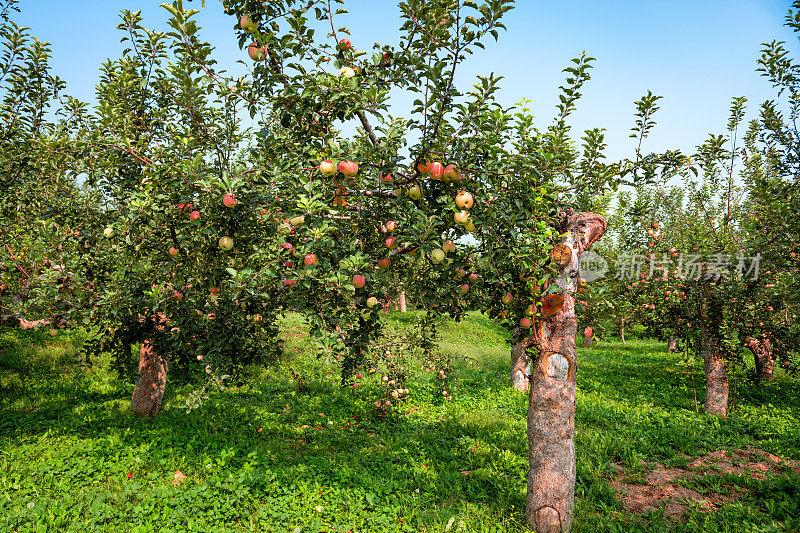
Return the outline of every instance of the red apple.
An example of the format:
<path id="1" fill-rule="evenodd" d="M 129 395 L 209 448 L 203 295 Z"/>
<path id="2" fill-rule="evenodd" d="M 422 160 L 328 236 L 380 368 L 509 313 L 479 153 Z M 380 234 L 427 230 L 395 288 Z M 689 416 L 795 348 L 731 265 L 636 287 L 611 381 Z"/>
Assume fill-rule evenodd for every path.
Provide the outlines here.
<path id="1" fill-rule="evenodd" d="M 474 202 L 473 197 L 468 191 L 459 191 L 455 197 L 456 205 L 461 209 L 469 209 L 473 206 Z"/>
<path id="2" fill-rule="evenodd" d="M 245 31 L 249 33 L 254 33 L 257 29 L 257 25 L 247 13 L 241 16 L 239 23 L 240 27 Z"/>
<path id="3" fill-rule="evenodd" d="M 324 161 L 319 164 L 319 169 L 322 174 L 326 176 L 331 176 L 335 174 L 337 166 L 335 162 L 329 159 Z"/>
<path id="4" fill-rule="evenodd" d="M 179 250 L 178 249 L 174 247 L 170 247 L 168 251 L 170 256 L 174 257 L 178 256 L 179 252 Z"/>
<path id="5" fill-rule="evenodd" d="M 423 161 L 419 163 L 418 162 L 417 169 L 420 174 L 426 174 L 429 172 L 429 168 L 430 168 L 428 163 L 429 162 Z"/>
<path id="6" fill-rule="evenodd" d="M 347 177 L 351 177 L 355 176 L 358 172 L 358 164 L 352 161 L 340 161 L 338 164 L 338 169 L 343 175 Z"/>
<path id="7" fill-rule="evenodd" d="M 263 46 L 259 46 L 258 42 L 254 42 L 249 45 L 247 50 L 250 58 L 255 61 L 265 61 L 268 51 L 267 47 Z"/>
<path id="8" fill-rule="evenodd" d="M 444 166 L 439 162 L 435 162 L 429 165 L 429 173 L 432 179 L 437 180 L 441 179 L 444 173 Z"/>
<path id="9" fill-rule="evenodd" d="M 391 174 L 387 174 L 381 178 L 383 183 L 384 182 L 388 183 L 394 181 L 392 176 Z"/>
<path id="10" fill-rule="evenodd" d="M 501 302 L 505 305 L 507 305 L 511 304 L 514 298 L 512 294 L 511 293 L 507 293 L 501 298 Z"/>
<path id="11" fill-rule="evenodd" d="M 589 326 L 585 328 L 584 333 L 584 337 L 586 337 L 588 338 L 593 336 L 593 330 L 591 326 Z"/>
<path id="12" fill-rule="evenodd" d="M 478 275 L 476 273 L 472 273 L 469 275 L 469 279 L 472 281 L 476 281 L 478 279 Z"/>
<path id="13" fill-rule="evenodd" d="M 345 38 L 345 39 L 340 40 L 339 44 L 340 48 L 345 49 L 351 49 L 352 45 L 350 40 Z"/>
<path id="14" fill-rule="evenodd" d="M 294 248 L 292 244 L 290 243 L 282 243 L 281 246 L 282 247 L 287 250 L 291 251 Z"/>
<path id="15" fill-rule="evenodd" d="M 391 262 L 389 257 L 380 259 L 377 263 L 379 268 L 384 269 L 388 268 L 389 267 Z"/>
<path id="16" fill-rule="evenodd" d="M 317 264 L 317 258 L 315 254 L 306 254 L 304 258 L 304 263 L 306 266 L 315 265 Z"/>
<path id="17" fill-rule="evenodd" d="M 464 284 L 459 287 L 459 291 L 463 294 L 464 294 L 469 291 L 469 286 L 468 284 Z"/>
<path id="18" fill-rule="evenodd" d="M 531 327 L 531 320 L 528 318 L 522 318 L 519 323 L 520 327 L 524 329 L 527 329 Z"/>
<path id="19" fill-rule="evenodd" d="M 397 228 L 397 223 L 394 221 L 391 221 L 387 222 L 385 227 L 389 233 L 393 233 Z"/>
<path id="20" fill-rule="evenodd" d="M 293 279 L 288 279 L 284 281 L 284 285 L 288 286 L 292 286 L 297 282 Z"/>
<path id="21" fill-rule="evenodd" d="M 455 244 L 452 241 L 448 240 L 443 244 L 442 249 L 445 253 L 448 253 L 455 252 L 456 248 Z"/>
<path id="22" fill-rule="evenodd" d="M 443 176 L 446 181 L 456 181 L 460 179 L 461 174 L 457 166 L 453 164 L 450 164 L 445 167 Z"/>
<path id="23" fill-rule="evenodd" d="M 357 288 L 361 288 L 365 286 L 366 281 L 364 277 L 358 274 L 353 276 L 352 284 Z"/>
<path id="24" fill-rule="evenodd" d="M 223 199 L 223 204 L 227 207 L 233 207 L 233 206 L 237 205 L 237 201 L 235 200 L 235 196 L 231 194 L 226 194 Z"/>
<path id="25" fill-rule="evenodd" d="M 195 210 L 196 211 L 192 211 L 189 216 L 190 220 L 193 221 L 199 219 L 201 216 L 199 211 Z"/>
<path id="26" fill-rule="evenodd" d="M 395 249 L 397 245 L 396 240 L 397 242 L 397 238 L 393 236 L 390 236 L 386 238 L 385 242 L 386 246 L 390 249 Z"/>

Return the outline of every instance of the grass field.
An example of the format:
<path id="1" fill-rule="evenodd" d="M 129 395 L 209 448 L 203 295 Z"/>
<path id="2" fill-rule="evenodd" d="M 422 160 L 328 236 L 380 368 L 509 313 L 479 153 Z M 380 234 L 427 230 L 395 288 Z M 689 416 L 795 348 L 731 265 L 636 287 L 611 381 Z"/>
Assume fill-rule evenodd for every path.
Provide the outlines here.
<path id="1" fill-rule="evenodd" d="M 435 402 L 433 378 L 417 364 L 410 363 L 409 398 L 384 417 L 373 403 L 381 391 L 377 378 L 355 389 L 338 387 L 335 367 L 313 357 L 303 324 L 294 316 L 285 321 L 286 357 L 280 366 L 251 370 L 249 382 L 211 393 L 201 406 L 189 412 L 181 408 L 200 385 L 169 383 L 164 413 L 149 421 L 136 418 L 127 411 L 133 386 L 114 379 L 102 363 L 86 369 L 74 364 L 80 338 L 64 336 L 53 339 L 38 332 L 0 331 L 0 531 L 303 531 L 414 531 L 524 532 L 527 396 L 509 389 L 507 334 L 479 314 L 471 314 L 460 324 L 449 322 L 442 328 L 442 351 L 453 356 L 455 385 L 453 402 Z M 686 513 L 677 520 L 656 509 L 638 514 L 626 511 L 614 484 L 643 485 L 654 468 L 682 468 L 711 452 L 756 448 L 787 459 L 800 459 L 800 383 L 780 373 L 774 383 L 757 386 L 737 372 L 735 401 L 729 418 L 719 419 L 695 412 L 692 373 L 702 411 L 702 364 L 684 365 L 682 355 L 668 354 L 661 343 L 635 339 L 624 346 L 612 341 L 580 351 L 578 369 L 576 531 L 799 531 L 800 477 L 785 466 L 781 475 L 751 476 L 708 472 L 678 483 L 700 494 L 736 495 L 710 512 L 698 502 L 685 502 Z M 392 314 L 389 326 L 401 330 L 410 318 Z M 300 390 L 289 369 L 307 376 L 308 384 Z M 187 477 L 175 482 L 177 471 Z"/>

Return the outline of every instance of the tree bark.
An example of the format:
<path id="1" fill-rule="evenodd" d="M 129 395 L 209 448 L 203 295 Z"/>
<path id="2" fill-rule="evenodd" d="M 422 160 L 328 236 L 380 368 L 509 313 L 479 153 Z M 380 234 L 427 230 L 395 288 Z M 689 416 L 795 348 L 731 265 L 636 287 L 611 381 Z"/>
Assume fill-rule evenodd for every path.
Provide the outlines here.
<path id="1" fill-rule="evenodd" d="M 720 324 L 720 311 L 712 283 L 705 282 L 703 298 L 701 304 L 701 314 L 700 318 L 701 330 L 701 352 L 703 356 L 706 381 L 706 397 L 704 409 L 705 413 L 721 416 L 727 416 L 727 405 L 729 393 L 729 386 L 728 375 L 725 360 L 721 353 Z"/>
<path id="2" fill-rule="evenodd" d="M 746 348 L 750 349 L 753 354 L 756 368 L 757 381 L 769 381 L 773 379 L 774 373 L 774 359 L 772 351 L 772 345 L 769 339 L 766 335 L 762 335 L 758 339 L 749 337 L 745 339 L 744 344 Z"/>
<path id="3" fill-rule="evenodd" d="M 560 264 L 556 282 L 563 291 L 563 305 L 553 316 L 537 320 L 535 334 L 539 347 L 538 353 L 531 365 L 529 407 L 527 416 L 529 455 L 529 468 L 525 519 L 536 532 L 569 532 L 573 519 L 575 479 L 576 471 L 574 438 L 576 387 L 575 383 L 577 324 L 574 294 L 577 288 L 578 262 L 581 255 L 606 232 L 606 220 L 601 216 L 589 213 L 579 213 L 565 218 L 565 230 L 569 230 L 565 243 L 572 252 L 567 263 Z"/>
<path id="4" fill-rule="evenodd" d="M 677 340 L 676 336 L 674 334 L 670 334 L 669 336 L 668 345 L 668 352 L 671 353 L 678 351 L 678 347 Z"/>
<path id="5" fill-rule="evenodd" d="M 531 360 L 527 353 L 527 348 L 528 338 L 521 339 L 521 330 L 517 327 L 512 334 L 511 364 L 512 370 L 512 386 L 514 390 L 525 392 L 529 391 L 529 378 Z"/>
<path id="6" fill-rule="evenodd" d="M 626 344 L 625 335 L 625 328 L 626 327 L 622 326 L 620 331 L 621 337 L 621 341 L 624 346 Z"/>
<path id="7" fill-rule="evenodd" d="M 132 412 L 142 417 L 152 417 L 160 411 L 166 384 L 168 366 L 167 359 L 159 355 L 155 348 L 149 340 L 145 340 L 140 347 L 138 377 L 132 397 L 131 406 Z"/>
<path id="8" fill-rule="evenodd" d="M 404 291 L 401 291 L 399 298 L 400 310 L 401 313 L 406 313 L 407 311 L 407 307 L 405 293 Z"/>

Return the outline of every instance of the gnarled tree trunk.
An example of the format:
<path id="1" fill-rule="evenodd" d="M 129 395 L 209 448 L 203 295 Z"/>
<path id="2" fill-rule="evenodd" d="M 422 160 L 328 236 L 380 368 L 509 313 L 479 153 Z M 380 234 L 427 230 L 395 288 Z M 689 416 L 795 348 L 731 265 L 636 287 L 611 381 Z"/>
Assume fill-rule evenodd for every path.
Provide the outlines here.
<path id="1" fill-rule="evenodd" d="M 678 345 L 677 338 L 674 334 L 670 334 L 669 336 L 668 343 L 668 352 L 670 353 L 677 352 L 678 350 Z"/>
<path id="2" fill-rule="evenodd" d="M 522 332 L 521 328 L 515 328 L 512 334 L 511 367 L 512 369 L 512 386 L 514 390 L 525 392 L 529 390 L 529 383 L 528 376 L 530 373 L 530 368 L 531 360 L 527 353 L 528 338 L 521 338 Z"/>
<path id="3" fill-rule="evenodd" d="M 712 414 L 722 416 L 727 416 L 727 405 L 729 393 L 729 384 L 726 363 L 721 350 L 720 326 L 721 314 L 712 283 L 704 282 L 704 292 L 701 304 L 700 322 L 701 326 L 701 352 L 703 357 L 706 382 L 706 396 L 704 410 L 707 414 Z"/>
<path id="4" fill-rule="evenodd" d="M 772 351 L 772 344 L 766 335 L 762 335 L 758 339 L 749 337 L 745 339 L 744 346 L 753 352 L 756 369 L 756 373 L 758 381 L 769 381 L 773 379 L 774 371 L 774 359 Z"/>
<path id="5" fill-rule="evenodd" d="M 400 310 L 401 313 L 406 313 L 407 311 L 407 306 L 405 292 L 401 291 L 399 298 L 399 302 Z"/>
<path id="6" fill-rule="evenodd" d="M 145 340 L 140 347 L 138 377 L 132 397 L 131 406 L 132 413 L 146 417 L 152 417 L 160 411 L 166 384 L 168 366 L 167 359 L 159 355 L 155 348 L 149 340 Z"/>
<path id="7" fill-rule="evenodd" d="M 563 230 L 570 230 L 565 243 L 569 252 L 566 259 L 554 261 L 559 269 L 557 283 L 562 289 L 563 302 L 551 316 L 545 316 L 536 323 L 536 337 L 539 342 L 539 352 L 531 364 L 529 406 L 527 417 L 529 452 L 529 468 L 525 519 L 536 532 L 569 532 L 573 519 L 574 495 L 576 468 L 574 443 L 576 386 L 575 381 L 577 324 L 574 294 L 577 288 L 578 262 L 581 255 L 606 232 L 606 220 L 601 216 L 589 213 L 580 213 L 566 217 Z"/>

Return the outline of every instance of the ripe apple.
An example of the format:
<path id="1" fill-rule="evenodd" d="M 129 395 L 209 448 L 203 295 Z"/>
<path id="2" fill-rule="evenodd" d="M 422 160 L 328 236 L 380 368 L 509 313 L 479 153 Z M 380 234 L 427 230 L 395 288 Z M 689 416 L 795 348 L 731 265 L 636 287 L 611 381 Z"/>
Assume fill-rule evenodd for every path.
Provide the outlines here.
<path id="1" fill-rule="evenodd" d="M 248 47 L 247 51 L 250 58 L 254 61 L 265 61 L 268 51 L 267 46 L 261 46 L 256 42 L 252 42 Z"/>
<path id="2" fill-rule="evenodd" d="M 104 229 L 103 233 L 106 238 L 112 238 L 114 235 L 114 230 L 112 227 L 108 227 Z"/>
<path id="3" fill-rule="evenodd" d="M 511 304 L 514 298 L 512 294 L 511 293 L 507 293 L 501 298 L 501 302 L 505 305 L 507 305 Z"/>
<path id="4" fill-rule="evenodd" d="M 317 258 L 315 254 L 306 254 L 304 258 L 304 263 L 306 266 L 315 265 L 317 264 Z"/>
<path id="5" fill-rule="evenodd" d="M 460 171 L 457 166 L 453 164 L 450 164 L 445 167 L 443 176 L 445 181 L 449 182 L 450 181 L 456 181 L 460 179 L 461 175 Z"/>
<path id="6" fill-rule="evenodd" d="M 342 49 L 351 49 L 352 45 L 350 40 L 345 38 L 345 39 L 340 40 L 339 44 Z"/>
<path id="7" fill-rule="evenodd" d="M 233 206 L 237 205 L 237 201 L 235 200 L 235 196 L 231 194 L 226 194 L 223 199 L 223 204 L 227 207 L 233 207 Z"/>
<path id="8" fill-rule="evenodd" d="M 390 183 L 394 181 L 392 175 L 390 174 L 386 174 L 388 175 L 382 176 L 382 182 Z"/>
<path id="9" fill-rule="evenodd" d="M 338 169 L 343 175 L 347 177 L 351 177 L 355 176 L 358 172 L 358 164 L 352 161 L 340 161 L 338 164 Z"/>
<path id="10" fill-rule="evenodd" d="M 333 176 L 336 172 L 336 166 L 337 166 L 335 162 L 331 160 L 325 160 L 319 164 L 319 169 L 322 174 L 326 176 Z"/>
<path id="11" fill-rule="evenodd" d="M 472 273 L 469 275 L 469 279 L 472 281 L 476 281 L 478 279 L 478 275 L 476 273 Z"/>
<path id="12" fill-rule="evenodd" d="M 417 169 L 420 174 L 426 174 L 428 173 L 430 168 L 428 163 L 427 161 L 423 161 L 417 164 Z"/>
<path id="13" fill-rule="evenodd" d="M 456 205 L 461 209 L 470 209 L 473 205 L 474 202 L 473 197 L 468 191 L 459 191 L 455 197 Z"/>
<path id="14" fill-rule="evenodd" d="M 444 166 L 439 162 L 435 162 L 429 165 L 429 173 L 432 179 L 436 180 L 440 180 L 444 173 Z"/>
<path id="15" fill-rule="evenodd" d="M 366 302 L 369 308 L 374 308 L 379 305 L 379 301 L 376 297 L 372 296 L 368 298 Z"/>
<path id="16" fill-rule="evenodd" d="M 355 76 L 355 72 L 354 69 L 348 66 L 345 66 L 340 69 L 339 75 L 344 77 L 347 79 L 353 78 Z"/>
<path id="17" fill-rule="evenodd" d="M 366 281 L 364 277 L 360 275 L 357 274 L 353 276 L 352 284 L 357 288 L 361 288 L 365 286 Z"/>
<path id="18" fill-rule="evenodd" d="M 455 252 L 456 248 L 455 244 L 452 241 L 448 240 L 443 244 L 442 249 L 445 253 L 448 253 Z"/>
<path id="19" fill-rule="evenodd" d="M 454 219 L 457 224 L 464 226 L 466 226 L 469 221 L 469 213 L 466 211 L 462 210 L 454 215 Z"/>
<path id="20" fill-rule="evenodd" d="M 247 13 L 241 16 L 239 23 L 241 28 L 245 31 L 249 33 L 254 33 L 257 29 L 257 25 Z"/>
<path id="21" fill-rule="evenodd" d="M 219 239 L 218 243 L 220 248 L 225 251 L 228 251 L 232 249 L 234 245 L 234 243 L 233 239 L 227 236 L 224 236 Z"/>
<path id="22" fill-rule="evenodd" d="M 445 252 L 440 249 L 436 249 L 431 252 L 431 258 L 433 262 L 437 263 L 441 263 L 445 258 Z"/>
<path id="23" fill-rule="evenodd" d="M 463 294 L 464 294 L 469 291 L 469 286 L 468 284 L 464 284 L 459 287 L 459 291 Z"/>
<path id="24" fill-rule="evenodd" d="M 281 247 L 289 251 L 292 251 L 294 247 L 293 246 L 291 243 L 283 243 L 282 242 Z"/>
<path id="25" fill-rule="evenodd" d="M 179 255 L 179 251 L 178 249 L 174 247 L 170 247 L 168 251 L 170 256 L 175 257 Z"/>
<path id="26" fill-rule="evenodd" d="M 397 228 L 397 223 L 394 221 L 391 221 L 387 222 L 385 227 L 389 233 L 393 233 Z"/>
<path id="27" fill-rule="evenodd" d="M 519 323 L 520 327 L 524 329 L 527 329 L 531 327 L 531 320 L 528 318 L 522 318 Z"/>
<path id="28" fill-rule="evenodd" d="M 386 246 L 390 249 L 395 249 L 397 246 L 397 238 L 393 236 L 390 236 L 386 238 L 385 242 Z"/>
<path id="29" fill-rule="evenodd" d="M 199 219 L 201 216 L 199 211 L 195 210 L 196 211 L 192 211 L 189 216 L 190 220 L 193 221 Z"/>
<path id="30" fill-rule="evenodd" d="M 389 267 L 391 262 L 389 257 L 380 259 L 377 263 L 379 268 L 384 269 L 388 268 Z"/>

